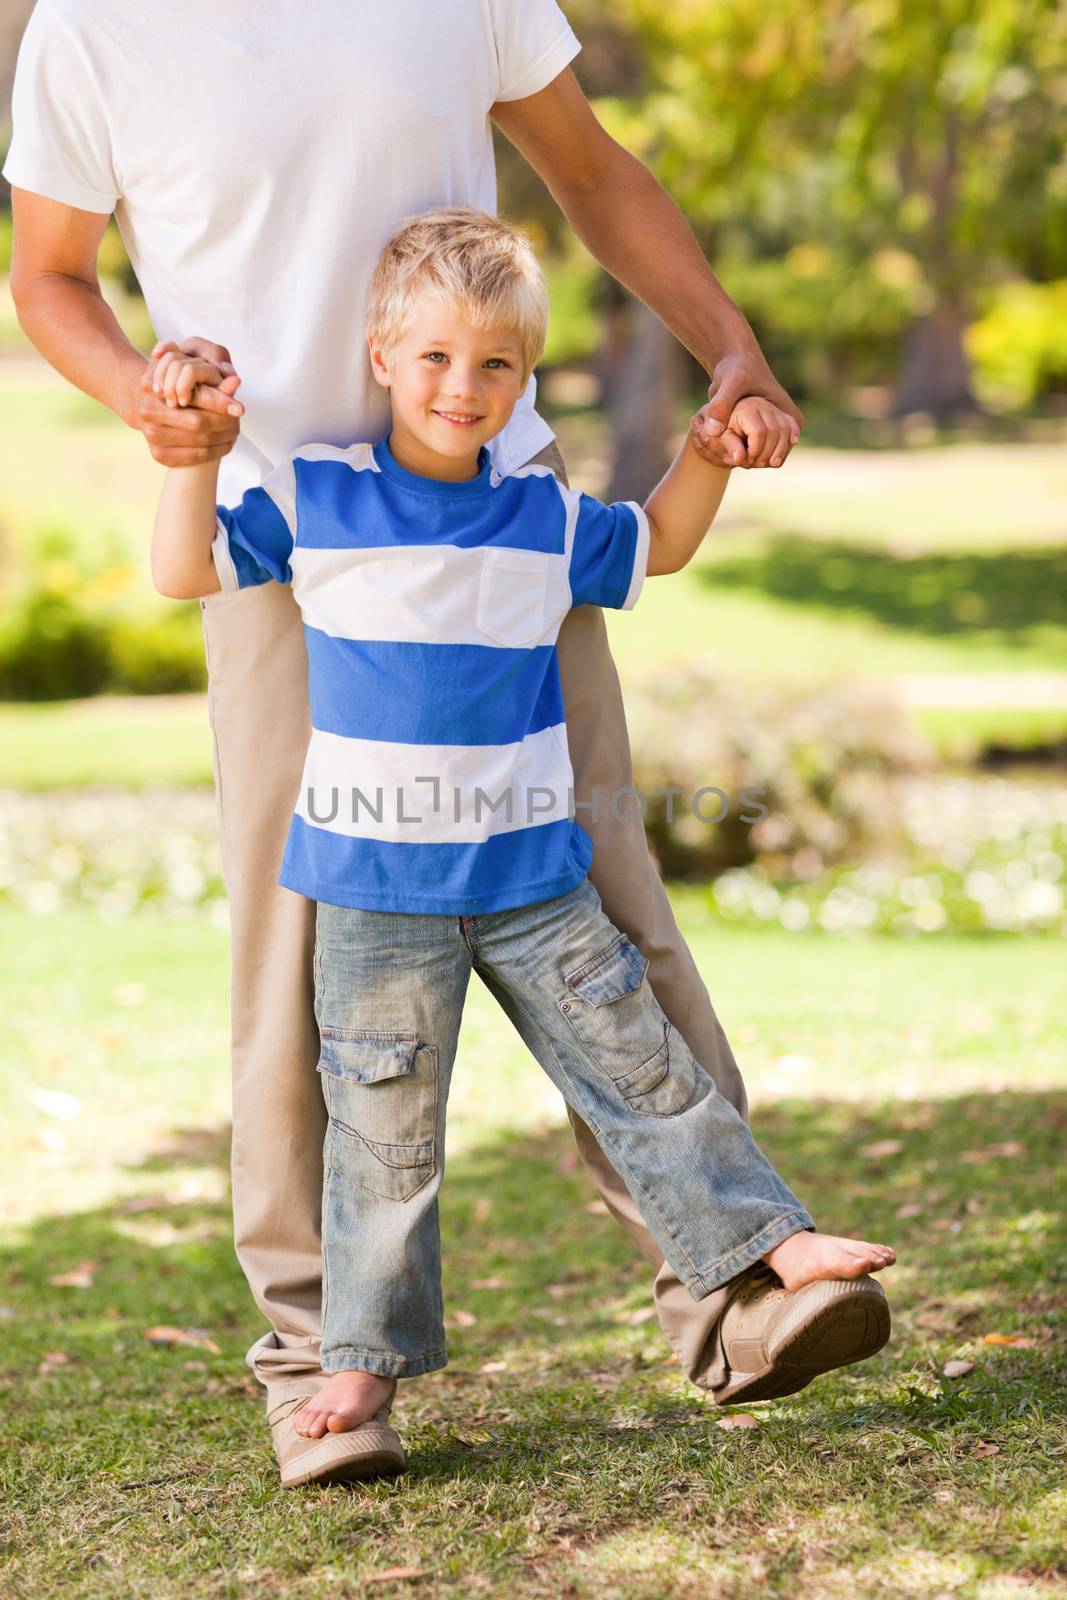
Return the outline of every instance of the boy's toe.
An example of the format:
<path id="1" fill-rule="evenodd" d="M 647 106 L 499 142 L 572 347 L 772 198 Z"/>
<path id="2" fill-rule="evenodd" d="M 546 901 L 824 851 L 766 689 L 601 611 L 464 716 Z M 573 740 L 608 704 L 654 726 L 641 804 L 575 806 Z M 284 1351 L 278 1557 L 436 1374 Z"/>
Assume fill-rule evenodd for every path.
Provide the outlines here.
<path id="1" fill-rule="evenodd" d="M 340 1433 L 349 1431 L 358 1425 L 359 1420 L 354 1413 L 345 1411 L 336 1411 L 329 1414 L 326 1425 L 328 1430 L 332 1433 Z"/>

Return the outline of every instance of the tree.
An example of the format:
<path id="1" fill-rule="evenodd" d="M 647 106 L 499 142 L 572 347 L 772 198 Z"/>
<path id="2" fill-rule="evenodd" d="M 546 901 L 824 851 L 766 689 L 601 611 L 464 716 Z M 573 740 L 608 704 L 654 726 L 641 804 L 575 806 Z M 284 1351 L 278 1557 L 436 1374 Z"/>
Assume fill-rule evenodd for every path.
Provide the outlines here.
<path id="1" fill-rule="evenodd" d="M 906 248 L 921 266 L 921 311 L 905 342 L 895 407 L 944 415 L 974 405 L 962 335 L 982 289 L 1013 272 L 1048 278 L 1067 271 L 1067 5 L 1055 0 L 781 0 L 770 11 L 734 0 L 608 0 L 614 17 L 637 33 L 647 52 L 652 83 L 641 115 L 648 143 L 646 157 L 696 225 L 757 255 L 813 239 L 850 253 L 855 261 L 883 247 Z"/>

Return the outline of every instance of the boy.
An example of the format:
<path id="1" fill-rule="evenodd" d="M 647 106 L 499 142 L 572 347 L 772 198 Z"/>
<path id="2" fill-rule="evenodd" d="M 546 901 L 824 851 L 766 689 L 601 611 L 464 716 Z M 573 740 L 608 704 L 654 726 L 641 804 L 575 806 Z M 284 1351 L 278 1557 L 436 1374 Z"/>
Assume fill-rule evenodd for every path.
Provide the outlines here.
<path id="1" fill-rule="evenodd" d="M 645 980 L 646 959 L 607 918 L 587 877 L 592 847 L 576 817 L 554 638 L 571 605 L 634 606 L 645 577 L 678 571 L 695 553 L 720 504 L 728 473 L 701 460 L 689 440 L 647 502 L 605 505 L 566 488 L 543 466 L 499 475 L 483 445 L 504 427 L 543 349 L 548 310 L 544 282 L 528 241 L 494 217 L 464 206 L 411 218 L 382 251 L 370 289 L 366 332 L 374 376 L 391 394 L 392 431 L 377 445 L 304 445 L 233 509 L 216 506 L 216 463 L 168 471 L 153 532 L 152 573 L 159 592 L 180 599 L 272 581 L 291 583 L 305 623 L 313 730 L 278 883 L 317 901 L 315 1007 L 321 1038 L 319 1069 L 329 1114 L 323 1199 L 323 1367 L 332 1377 L 291 1419 L 305 1438 L 367 1426 L 368 1454 L 343 1472 L 397 1470 L 403 1452 L 385 1421 L 398 1379 L 444 1367 L 438 1224 L 447 1095 L 466 983 L 476 969 L 565 1098 L 581 1113 L 621 1175 L 666 1258 L 695 1299 L 736 1278 L 741 1303 L 751 1274 L 771 1270 L 781 1281 L 784 1308 L 774 1345 L 714 1396 L 720 1402 L 794 1392 L 820 1372 L 873 1354 L 889 1336 L 888 1304 L 871 1274 L 896 1259 L 889 1247 L 822 1235 L 660 1009 Z M 240 380 L 173 351 L 161 359 L 154 380 L 171 405 L 189 404 L 202 383 L 232 396 Z M 757 398 L 738 405 L 730 426 L 744 437 L 766 430 L 784 450 L 792 419 Z"/>

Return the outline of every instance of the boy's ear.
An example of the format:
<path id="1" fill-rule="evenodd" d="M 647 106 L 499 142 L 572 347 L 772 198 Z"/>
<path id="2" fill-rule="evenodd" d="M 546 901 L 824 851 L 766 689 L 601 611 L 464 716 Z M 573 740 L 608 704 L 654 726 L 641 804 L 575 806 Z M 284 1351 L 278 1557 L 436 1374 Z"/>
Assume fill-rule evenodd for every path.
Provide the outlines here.
<path id="1" fill-rule="evenodd" d="M 376 345 L 372 335 L 367 335 L 367 342 L 373 375 L 378 383 L 385 388 L 391 387 L 391 378 L 380 347 Z"/>

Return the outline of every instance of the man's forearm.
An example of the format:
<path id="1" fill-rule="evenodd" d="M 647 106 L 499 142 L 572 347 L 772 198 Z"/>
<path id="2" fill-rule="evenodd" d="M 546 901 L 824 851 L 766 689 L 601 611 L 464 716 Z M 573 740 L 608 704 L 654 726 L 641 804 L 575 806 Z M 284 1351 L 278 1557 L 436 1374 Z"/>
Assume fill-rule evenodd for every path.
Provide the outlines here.
<path id="1" fill-rule="evenodd" d="M 745 317 L 716 279 L 685 217 L 649 170 L 619 145 L 595 187 L 555 192 L 557 200 L 578 236 L 603 267 L 650 308 L 709 373 L 725 353 L 743 350 L 759 351 L 758 343 Z"/>
<path id="2" fill-rule="evenodd" d="M 19 288 L 16 302 L 17 318 L 26 335 L 51 365 L 79 389 L 102 402 L 131 426 L 136 426 L 136 398 L 147 360 L 127 339 L 98 288 L 81 279 L 57 273 L 40 274 Z"/>

